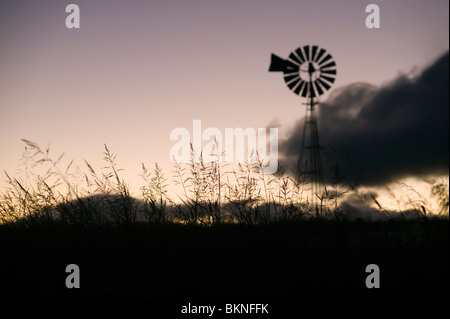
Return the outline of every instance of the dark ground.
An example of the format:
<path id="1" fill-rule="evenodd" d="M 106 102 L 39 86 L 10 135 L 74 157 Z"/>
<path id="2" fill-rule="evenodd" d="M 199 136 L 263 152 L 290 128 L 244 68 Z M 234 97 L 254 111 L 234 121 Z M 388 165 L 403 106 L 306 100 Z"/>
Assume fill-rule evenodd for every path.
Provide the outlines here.
<path id="1" fill-rule="evenodd" d="M 430 220 L 390 221 L 373 223 L 359 222 L 306 221 L 296 223 L 259 226 L 225 225 L 211 227 L 189 226 L 176 224 L 158 225 L 133 225 L 129 227 L 102 226 L 90 228 L 85 227 L 39 226 L 28 227 L 6 225 L 0 226 L 0 266 L 2 298 L 45 297 L 69 298 L 75 297 L 212 298 L 386 298 L 449 298 L 449 220 Z M 377 264 L 380 268 L 380 289 L 368 289 L 365 285 L 367 264 Z M 74 263 L 80 267 L 80 289 L 67 289 L 65 267 Z"/>

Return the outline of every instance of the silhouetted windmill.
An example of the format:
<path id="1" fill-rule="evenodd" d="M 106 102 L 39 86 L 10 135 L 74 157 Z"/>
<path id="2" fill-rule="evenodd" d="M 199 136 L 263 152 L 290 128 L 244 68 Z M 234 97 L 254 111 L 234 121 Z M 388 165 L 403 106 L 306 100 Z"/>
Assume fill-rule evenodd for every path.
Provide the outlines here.
<path id="1" fill-rule="evenodd" d="M 294 93 L 303 97 L 307 98 L 305 122 L 298 165 L 298 179 L 302 176 L 309 176 L 311 184 L 311 202 L 317 213 L 322 209 L 318 205 L 318 196 L 322 196 L 323 178 L 323 173 L 316 110 L 314 98 L 323 94 L 330 88 L 332 83 L 334 83 L 336 74 L 336 65 L 331 55 L 327 53 L 325 49 L 314 46 L 306 45 L 297 49 L 291 53 L 286 60 L 272 54 L 269 72 L 283 72 L 285 81 L 287 85 Z"/>

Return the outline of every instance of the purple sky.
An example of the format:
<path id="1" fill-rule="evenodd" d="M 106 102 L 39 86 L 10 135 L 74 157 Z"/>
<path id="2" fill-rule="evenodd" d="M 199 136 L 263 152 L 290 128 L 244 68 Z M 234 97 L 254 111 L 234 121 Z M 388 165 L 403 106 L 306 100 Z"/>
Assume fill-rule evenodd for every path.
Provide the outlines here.
<path id="1" fill-rule="evenodd" d="M 81 28 L 68 30 L 65 26 L 65 6 L 72 2 L 58 1 L 7 1 L 0 2 L 0 142 L 1 146 L 0 169 L 14 173 L 24 147 L 21 138 L 32 140 L 44 147 L 50 142 L 54 157 L 66 151 L 67 160 L 74 159 L 81 165 L 84 157 L 96 167 L 102 167 L 103 143 L 116 153 L 125 178 L 132 183 L 137 180 L 141 161 L 152 167 L 156 161 L 170 174 L 169 152 L 174 142 L 168 138 L 172 129 L 182 126 L 192 131 L 192 120 L 201 118 L 203 127 L 231 128 L 265 127 L 276 122 L 280 125 L 280 136 L 286 133 L 305 112 L 301 99 L 289 91 L 280 74 L 268 72 L 271 52 L 284 57 L 301 45 L 316 44 L 328 50 L 337 62 L 338 76 L 332 90 L 359 81 L 381 86 L 401 74 L 418 74 L 449 48 L 449 4 L 447 0 L 417 1 L 301 1 L 151 1 L 75 0 L 81 11 Z M 377 3 L 381 11 L 381 29 L 367 29 L 365 8 L 368 3 Z M 2 176 L 0 186 L 4 185 Z"/>

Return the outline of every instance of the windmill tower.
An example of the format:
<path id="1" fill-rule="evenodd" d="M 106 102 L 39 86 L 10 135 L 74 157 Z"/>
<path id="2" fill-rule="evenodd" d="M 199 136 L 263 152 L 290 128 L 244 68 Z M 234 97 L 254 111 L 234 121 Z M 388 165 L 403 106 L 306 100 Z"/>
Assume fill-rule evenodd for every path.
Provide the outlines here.
<path id="1" fill-rule="evenodd" d="M 272 54 L 269 72 L 283 72 L 285 81 L 288 87 L 296 94 L 306 98 L 306 113 L 303 133 L 299 157 L 297 166 L 298 179 L 306 177 L 311 185 L 311 192 L 310 203 L 318 215 L 321 211 L 321 207 L 319 198 L 323 193 L 323 173 L 316 108 L 318 102 L 314 99 L 323 94 L 330 89 L 332 83 L 334 83 L 336 74 L 336 65 L 331 55 L 327 53 L 325 49 L 314 46 L 307 45 L 299 48 L 289 54 L 288 58 L 284 59 Z"/>

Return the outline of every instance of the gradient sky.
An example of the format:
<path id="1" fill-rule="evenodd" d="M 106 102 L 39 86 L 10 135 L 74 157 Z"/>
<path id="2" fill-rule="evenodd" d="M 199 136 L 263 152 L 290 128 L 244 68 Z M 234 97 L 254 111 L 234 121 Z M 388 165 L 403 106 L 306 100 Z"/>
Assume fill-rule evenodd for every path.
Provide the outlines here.
<path id="1" fill-rule="evenodd" d="M 151 167 L 157 161 L 170 176 L 171 166 L 169 153 L 174 141 L 169 140 L 171 129 L 182 127 L 192 130 L 192 120 L 201 118 L 203 128 L 265 127 L 279 125 L 280 136 L 286 134 L 305 113 L 301 99 L 289 91 L 279 73 L 268 73 L 271 52 L 284 57 L 301 45 L 316 44 L 331 52 L 337 64 L 338 76 L 332 90 L 360 81 L 379 86 L 387 83 L 402 74 L 416 75 L 449 49 L 449 4 L 447 0 L 359 1 L 315 1 L 311 0 L 281 1 L 198 1 L 137 1 L 92 0 L 86 1 L 15 1 L 1 0 L 0 5 L 0 168 L 14 174 L 24 147 L 21 138 L 32 140 L 44 147 L 50 142 L 54 157 L 65 151 L 67 163 L 74 158 L 81 167 L 83 157 L 97 168 L 102 167 L 103 143 L 107 144 L 117 156 L 119 166 L 124 168 L 123 177 L 130 183 L 140 183 L 139 174 L 142 161 Z M 81 13 L 81 29 L 67 29 L 65 7 L 70 3 L 78 3 Z M 381 29 L 367 29 L 365 6 L 371 3 L 379 4 L 381 14 Z M 0 186 L 5 185 L 3 176 Z"/>

